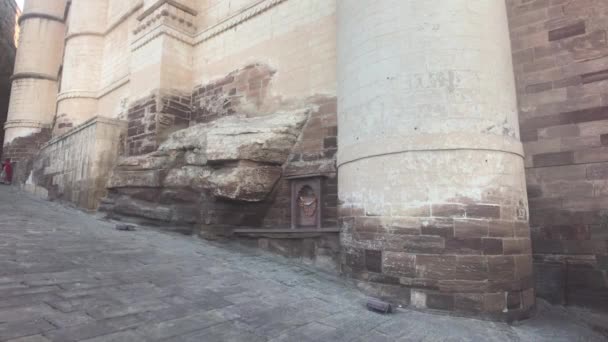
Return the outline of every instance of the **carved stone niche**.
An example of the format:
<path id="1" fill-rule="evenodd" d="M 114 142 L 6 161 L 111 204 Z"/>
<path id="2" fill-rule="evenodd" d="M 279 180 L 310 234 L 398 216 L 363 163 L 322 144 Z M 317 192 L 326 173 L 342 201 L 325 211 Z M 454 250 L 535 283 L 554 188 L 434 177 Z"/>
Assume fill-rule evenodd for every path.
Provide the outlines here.
<path id="1" fill-rule="evenodd" d="M 322 208 L 322 199 L 321 186 L 322 176 L 318 175 L 311 176 L 289 177 L 291 184 L 291 229 L 306 228 L 321 228 Z"/>

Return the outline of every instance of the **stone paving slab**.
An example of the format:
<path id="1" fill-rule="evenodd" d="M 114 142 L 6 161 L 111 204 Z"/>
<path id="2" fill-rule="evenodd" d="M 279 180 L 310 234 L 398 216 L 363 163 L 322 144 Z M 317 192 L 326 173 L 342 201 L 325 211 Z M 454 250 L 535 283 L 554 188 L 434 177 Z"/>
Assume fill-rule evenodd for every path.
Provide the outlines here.
<path id="1" fill-rule="evenodd" d="M 118 231 L 110 224 L 85 213 L 56 204 L 35 199 L 11 187 L 0 187 L 0 341 L 26 342 L 193 341 L 511 341 L 604 341 L 608 340 L 582 322 L 572 311 L 541 304 L 537 317 L 514 326 L 462 318 L 441 316 L 400 309 L 396 314 L 385 316 L 365 311 L 365 296 L 338 278 L 313 272 L 275 256 L 212 243 L 189 237 L 150 230 Z"/>

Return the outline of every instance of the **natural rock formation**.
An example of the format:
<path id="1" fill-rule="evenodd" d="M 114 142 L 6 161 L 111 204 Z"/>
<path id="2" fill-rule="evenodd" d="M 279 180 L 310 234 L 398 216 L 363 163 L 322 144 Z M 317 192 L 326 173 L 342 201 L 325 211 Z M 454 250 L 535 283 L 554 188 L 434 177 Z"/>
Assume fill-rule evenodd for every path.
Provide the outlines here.
<path id="1" fill-rule="evenodd" d="M 309 110 L 298 110 L 259 117 L 231 116 L 208 123 L 200 124 L 175 132 L 152 153 L 124 158 L 119 161 L 108 182 L 109 195 L 103 202 L 101 209 L 114 215 L 131 217 L 164 223 L 170 222 L 180 226 L 199 222 L 210 225 L 234 225 L 257 226 L 264 214 L 264 207 L 283 173 L 283 169 L 308 117 Z"/>

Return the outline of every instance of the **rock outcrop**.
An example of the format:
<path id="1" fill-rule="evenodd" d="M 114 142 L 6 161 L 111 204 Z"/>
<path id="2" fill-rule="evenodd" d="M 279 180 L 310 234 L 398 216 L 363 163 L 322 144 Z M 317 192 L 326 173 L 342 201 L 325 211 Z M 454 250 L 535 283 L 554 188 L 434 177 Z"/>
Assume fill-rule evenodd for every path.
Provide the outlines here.
<path id="1" fill-rule="evenodd" d="M 124 216 L 164 224 L 168 223 L 184 226 L 200 223 L 208 225 L 255 226 L 260 224 L 272 193 L 283 172 L 284 167 L 308 117 L 308 110 L 298 110 L 259 117 L 231 116 L 210 123 L 200 124 L 175 132 L 155 151 L 146 155 L 122 158 L 113 172 L 108 182 L 109 195 L 103 201 L 100 209 L 114 216 Z"/>

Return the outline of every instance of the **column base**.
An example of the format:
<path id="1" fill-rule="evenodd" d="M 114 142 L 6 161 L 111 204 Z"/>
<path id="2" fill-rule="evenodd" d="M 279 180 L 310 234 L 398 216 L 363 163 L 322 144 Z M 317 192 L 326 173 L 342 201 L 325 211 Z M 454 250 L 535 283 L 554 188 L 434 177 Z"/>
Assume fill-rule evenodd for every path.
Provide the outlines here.
<path id="1" fill-rule="evenodd" d="M 359 276 L 367 277 L 367 280 L 353 278 L 355 285 L 368 296 L 386 301 L 396 307 L 442 315 L 465 317 L 508 323 L 524 320 L 534 316 L 536 312 L 536 305 L 533 287 L 523 291 L 484 293 L 447 293 L 427 288 L 410 287 L 398 284 L 399 280 L 391 279 L 380 275 L 360 274 Z M 388 283 L 381 283 L 383 281 Z"/>

